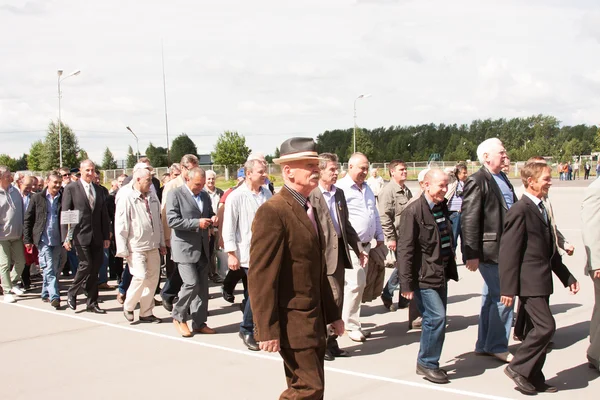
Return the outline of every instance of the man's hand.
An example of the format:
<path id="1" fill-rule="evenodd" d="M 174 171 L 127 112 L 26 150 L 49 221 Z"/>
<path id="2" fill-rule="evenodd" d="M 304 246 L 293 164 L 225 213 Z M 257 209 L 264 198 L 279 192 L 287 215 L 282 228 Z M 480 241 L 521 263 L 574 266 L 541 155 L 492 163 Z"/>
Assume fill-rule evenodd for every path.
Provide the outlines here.
<path id="1" fill-rule="evenodd" d="M 501 296 L 500 301 L 502 303 L 507 307 L 511 307 L 513 303 L 514 296 Z"/>
<path id="2" fill-rule="evenodd" d="M 212 222 L 212 220 L 208 218 L 201 218 L 199 221 L 199 227 L 202 229 L 206 229 L 211 226 Z"/>
<path id="3" fill-rule="evenodd" d="M 110 240 L 104 240 L 103 243 L 103 247 L 106 249 L 110 247 L 110 242 L 111 244 Z"/>
<path id="4" fill-rule="evenodd" d="M 401 296 L 408 300 L 413 300 L 414 296 L 414 291 L 411 291 L 407 292 L 403 292 L 402 291 Z"/>
<path id="5" fill-rule="evenodd" d="M 170 248 L 171 246 L 170 239 L 165 239 L 165 246 Z"/>
<path id="6" fill-rule="evenodd" d="M 166 247 L 160 247 L 159 250 L 160 255 L 164 255 L 163 256 L 167 254 Z"/>
<path id="7" fill-rule="evenodd" d="M 259 342 L 259 348 L 264 351 L 271 352 L 278 352 L 280 349 L 280 343 L 279 339 L 276 339 L 272 340 Z"/>
<path id="8" fill-rule="evenodd" d="M 211 219 L 213 223 L 214 226 L 218 226 L 218 222 L 219 222 L 218 218 L 215 214 L 212 218 L 211 216 Z"/>
<path id="9" fill-rule="evenodd" d="M 575 249 L 573 245 L 571 244 L 567 244 L 564 249 L 567 254 L 567 255 L 572 256 L 574 252 Z"/>
<path id="10" fill-rule="evenodd" d="M 379 247 L 380 246 L 384 245 L 384 241 L 377 241 L 376 244 L 375 248 Z"/>
<path id="11" fill-rule="evenodd" d="M 600 268 L 599 270 L 595 270 L 593 274 L 593 279 L 600 279 Z"/>
<path id="12" fill-rule="evenodd" d="M 331 323 L 331 326 L 336 336 L 341 336 L 344 334 L 345 330 L 345 328 L 343 320 L 339 319 L 341 320 L 337 320 Z"/>
<path id="13" fill-rule="evenodd" d="M 396 251 L 396 241 L 388 241 L 386 244 L 387 247 L 392 251 Z"/>
<path id="14" fill-rule="evenodd" d="M 231 270 L 239 270 L 240 268 L 240 263 L 234 252 L 229 252 L 228 255 L 228 268 Z"/>
<path id="15" fill-rule="evenodd" d="M 579 292 L 580 288 L 579 282 L 577 281 L 575 282 L 569 286 L 570 292 L 571 290 L 571 294 L 577 294 Z"/>
<path id="16" fill-rule="evenodd" d="M 63 247 L 68 251 L 71 251 L 72 247 L 72 246 L 70 241 L 66 241 L 63 243 Z"/>
<path id="17" fill-rule="evenodd" d="M 27 251 L 31 251 L 33 247 L 33 245 L 31 244 L 25 244 L 25 249 L 26 247 Z"/>
<path id="18" fill-rule="evenodd" d="M 466 268 L 471 271 L 475 271 L 478 269 L 479 263 L 479 259 L 470 259 L 466 261 Z"/>
<path id="19" fill-rule="evenodd" d="M 359 256 L 360 267 L 365 268 L 368 266 L 369 258 L 369 254 L 364 251 L 362 251 Z"/>

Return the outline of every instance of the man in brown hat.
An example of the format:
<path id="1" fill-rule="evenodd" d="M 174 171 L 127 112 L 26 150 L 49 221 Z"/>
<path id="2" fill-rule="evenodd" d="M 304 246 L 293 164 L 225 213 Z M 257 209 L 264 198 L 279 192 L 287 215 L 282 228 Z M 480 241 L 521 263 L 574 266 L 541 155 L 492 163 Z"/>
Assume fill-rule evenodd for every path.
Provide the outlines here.
<path id="1" fill-rule="evenodd" d="M 249 296 L 253 312 L 255 336 L 261 350 L 272 352 L 278 351 L 283 359 L 288 389 L 283 392 L 280 398 L 322 399 L 324 394 L 324 357 L 326 346 L 326 327 L 330 322 L 336 335 L 343 335 L 344 325 L 327 279 L 323 248 L 324 240 L 317 213 L 308 200 L 309 193 L 319 184 L 319 161 L 315 142 L 309 138 L 293 138 L 284 142 L 280 148 L 281 157 L 273 161 L 280 165 L 285 186 L 257 210 L 253 225 L 250 252 L 250 267 L 248 275 Z M 256 221 L 271 221 L 267 225 Z"/>

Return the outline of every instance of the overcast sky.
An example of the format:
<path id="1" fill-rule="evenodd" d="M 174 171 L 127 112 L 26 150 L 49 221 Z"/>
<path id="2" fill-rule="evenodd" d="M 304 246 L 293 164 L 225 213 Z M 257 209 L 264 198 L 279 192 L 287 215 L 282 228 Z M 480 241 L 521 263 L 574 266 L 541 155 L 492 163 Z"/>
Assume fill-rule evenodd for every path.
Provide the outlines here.
<path id="1" fill-rule="evenodd" d="M 600 123 L 600 2 L 596 0 L 505 0 L 501 1 L 395 0 L 224 0 L 212 1 L 104 0 L 100 2 L 56 0 L 0 0 L 0 80 L 0 152 L 16 157 L 27 151 L 33 141 L 44 137 L 48 122 L 58 117 L 57 70 L 64 69 L 66 75 L 80 68 L 81 74 L 62 82 L 62 119 L 75 130 L 81 146 L 98 162 L 108 145 L 117 159 L 124 159 L 128 145 L 135 147 L 135 139 L 124 127 L 129 126 L 138 134 L 142 153 L 150 141 L 156 146 L 166 146 L 161 55 L 161 41 L 164 45 L 169 139 L 185 131 L 195 142 L 200 154 L 212 151 L 218 135 L 225 130 L 238 130 L 253 150 L 269 154 L 284 140 L 293 136 L 316 136 L 327 129 L 350 128 L 353 123 L 353 101 L 360 93 L 372 93 L 372 97 L 358 101 L 358 124 L 367 128 L 426 123 L 468 123 L 475 119 L 527 116 L 540 113 L 554 115 L 565 124 Z"/>

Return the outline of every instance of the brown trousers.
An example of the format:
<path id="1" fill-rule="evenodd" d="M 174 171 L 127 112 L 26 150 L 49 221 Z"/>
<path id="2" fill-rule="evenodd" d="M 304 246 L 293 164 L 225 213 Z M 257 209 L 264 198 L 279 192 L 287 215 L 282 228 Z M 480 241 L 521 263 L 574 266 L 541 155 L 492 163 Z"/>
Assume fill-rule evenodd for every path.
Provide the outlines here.
<path id="1" fill-rule="evenodd" d="M 284 361 L 284 367 L 288 389 L 281 394 L 280 400 L 316 400 L 324 398 L 324 365 L 325 345 L 318 348 L 298 349 L 281 348 L 280 354 Z"/>

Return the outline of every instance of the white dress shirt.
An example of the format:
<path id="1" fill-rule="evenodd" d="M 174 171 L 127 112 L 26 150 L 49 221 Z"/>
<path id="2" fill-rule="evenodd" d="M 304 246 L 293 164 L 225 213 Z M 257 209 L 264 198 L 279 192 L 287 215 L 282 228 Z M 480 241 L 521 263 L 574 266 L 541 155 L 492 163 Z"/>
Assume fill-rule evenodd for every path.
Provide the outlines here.
<path id="1" fill-rule="evenodd" d="M 333 223 L 337 236 L 341 238 L 341 231 L 338 219 L 338 214 L 336 210 L 335 196 L 336 190 L 335 185 L 331 185 L 331 189 L 328 191 L 319 184 L 319 189 L 320 189 L 327 205 L 330 214 L 332 219 Z"/>
<path id="2" fill-rule="evenodd" d="M 350 175 L 346 175 L 345 177 L 337 182 L 337 188 L 344 191 L 346 199 L 350 223 L 357 233 L 359 238 L 362 243 L 367 243 L 375 238 L 378 241 L 384 241 L 384 237 L 379 215 L 376 205 L 376 200 L 373 192 L 367 184 L 363 183 L 361 188 L 351 179 Z"/>

